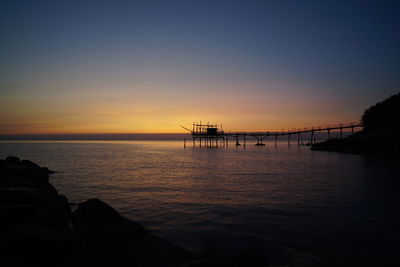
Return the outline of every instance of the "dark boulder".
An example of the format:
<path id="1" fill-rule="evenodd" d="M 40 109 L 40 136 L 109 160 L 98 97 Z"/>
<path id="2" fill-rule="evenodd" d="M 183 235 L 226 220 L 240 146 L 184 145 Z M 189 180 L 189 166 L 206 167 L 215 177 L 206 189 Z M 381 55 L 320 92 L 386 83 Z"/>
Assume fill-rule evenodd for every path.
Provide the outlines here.
<path id="1" fill-rule="evenodd" d="M 7 164 L 12 165 L 19 165 L 20 163 L 20 159 L 17 157 L 12 156 L 8 156 L 7 158 L 6 156 L 5 162 L 6 160 Z"/>
<path id="2" fill-rule="evenodd" d="M 161 267 L 165 267 L 182 266 L 194 259 L 194 254 L 180 246 L 172 243 L 156 235 L 148 235 L 126 246 L 118 251 L 114 256 L 120 266 L 138 266 Z"/>
<path id="3" fill-rule="evenodd" d="M 263 251 L 259 248 L 242 240 L 234 238 L 211 238 L 204 243 L 200 256 L 202 258 L 211 266 L 256 266 L 268 266 L 267 260 L 263 253 Z"/>
<path id="4" fill-rule="evenodd" d="M 21 164 L 28 169 L 35 170 L 40 169 L 41 167 L 35 163 L 29 160 L 23 160 L 22 159 Z"/>
<path id="5" fill-rule="evenodd" d="M 203 266 L 282 266 L 311 267 L 321 266 L 321 261 L 317 258 L 312 256 L 259 237 L 250 235 L 237 235 L 232 236 L 224 236 L 207 240 L 204 244 L 200 254 L 200 258 L 205 260 L 209 264 Z"/>
<path id="6" fill-rule="evenodd" d="M 0 169 L 0 176 L 1 180 L 0 182 L 0 186 L 19 186 L 19 184 L 26 186 L 28 185 L 33 187 L 36 186 L 49 183 L 49 170 L 46 168 L 32 167 L 37 164 L 31 163 L 26 163 L 31 167 L 21 164 L 18 158 L 14 157 L 8 157 L 5 161 L 4 160 Z"/>
<path id="7" fill-rule="evenodd" d="M 68 199 L 58 194 L 57 190 L 48 181 L 49 174 L 47 168 L 42 168 L 36 164 L 28 160 L 24 160 L 20 161 L 18 158 L 9 156 L 1 162 L 0 177 L 0 211 L 2 215 L 2 220 L 0 220 L 0 231 L 6 231 L 18 224 L 32 224 L 39 225 L 43 222 L 45 225 L 66 227 L 69 223 L 71 215 L 71 210 L 68 204 Z"/>
<path id="8" fill-rule="evenodd" d="M 38 186 L 39 190 L 41 190 L 45 198 L 51 198 L 58 195 L 58 191 L 57 190 L 52 184 L 48 183 L 47 184 L 43 184 Z"/>
<path id="9" fill-rule="evenodd" d="M 3 203 L 24 203 L 28 204 L 35 203 L 43 203 L 44 201 L 43 193 L 42 192 L 38 190 L 33 188 L 15 187 L 6 187 L 8 188 L 4 188 L 0 189 L 0 202 Z"/>
<path id="10" fill-rule="evenodd" d="M 7 165 L 7 164 L 6 160 L 2 159 L 0 159 L 0 171 L 2 171 Z"/>
<path id="11" fill-rule="evenodd" d="M 47 222 L 51 223 L 48 225 L 66 227 L 69 225 L 71 218 L 71 208 L 68 203 L 68 199 L 64 196 L 60 195 L 56 194 L 58 195 L 54 195 L 48 196 L 46 197 L 45 208 L 48 212 L 47 212 L 49 216 L 47 218 L 51 220 Z M 43 213 L 38 213 L 43 215 L 45 214 Z"/>
<path id="12" fill-rule="evenodd" d="M 106 242 L 128 240 L 135 240 L 142 237 L 148 233 L 144 227 L 140 224 L 129 220 L 121 216 L 118 211 L 117 211 L 104 202 L 98 199 L 90 199 L 85 202 L 81 203 L 72 215 L 72 221 L 73 229 L 83 238 L 89 241 L 99 242 L 104 241 Z"/>
<path id="13" fill-rule="evenodd" d="M 14 227 L 7 232 L 1 242 L 1 248 L 4 253 L 2 260 L 7 260 L 16 263 L 16 266 L 24 266 L 24 264 L 30 264 L 27 266 L 67 266 L 73 253 L 76 253 L 79 246 L 78 240 L 73 233 L 66 228 L 28 225 L 26 224 L 21 224 Z"/>

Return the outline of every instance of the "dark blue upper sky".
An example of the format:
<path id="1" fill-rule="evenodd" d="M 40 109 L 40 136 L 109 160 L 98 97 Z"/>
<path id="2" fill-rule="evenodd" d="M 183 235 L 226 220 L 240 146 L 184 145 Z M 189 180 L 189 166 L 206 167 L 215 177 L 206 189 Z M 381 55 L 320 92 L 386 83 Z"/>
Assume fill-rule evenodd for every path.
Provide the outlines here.
<path id="1" fill-rule="evenodd" d="M 103 109 L 111 108 L 100 101 L 111 97 L 115 103 L 123 106 L 126 99 L 131 97 L 131 103 L 152 101 L 162 110 L 169 110 L 171 120 L 183 112 L 173 107 L 180 106 L 189 109 L 184 103 L 196 98 L 203 102 L 210 94 L 218 98 L 228 95 L 235 96 L 226 100 L 226 107 L 217 109 L 222 113 L 231 113 L 238 101 L 244 101 L 242 107 L 249 115 L 262 112 L 271 113 L 263 108 L 248 108 L 252 105 L 272 105 L 274 110 L 297 104 L 308 105 L 315 102 L 330 103 L 327 108 L 341 109 L 336 120 L 356 118 L 365 107 L 400 90 L 400 85 L 400 23 L 399 1 L 148 1 L 2 1 L 0 12 L 0 29 L 2 37 L 0 56 L 0 93 L 4 102 L 2 113 L 12 113 L 12 106 L 23 105 L 30 96 L 33 107 L 49 105 L 42 113 L 54 111 L 45 96 L 53 96 L 52 101 L 92 101 Z M 319 106 L 314 110 L 303 111 L 304 116 L 317 113 L 322 116 L 310 120 L 310 124 L 335 120 L 330 111 Z M 59 115 L 67 116 L 83 107 L 70 104 Z M 149 103 L 141 108 L 146 111 L 144 116 L 156 115 L 158 110 Z M 198 109 L 191 110 L 192 115 L 209 116 Z M 216 100 L 208 104 L 207 109 L 216 109 L 218 104 Z M 136 110 L 128 110 L 125 115 L 139 116 Z M 216 119 L 231 120 L 225 116 Z M 51 119 L 36 124 L 46 124 Z M 24 113 L 18 118 L 23 121 Z M 240 123 L 232 118 L 232 123 Z M 272 126 L 275 120 L 270 118 Z"/>

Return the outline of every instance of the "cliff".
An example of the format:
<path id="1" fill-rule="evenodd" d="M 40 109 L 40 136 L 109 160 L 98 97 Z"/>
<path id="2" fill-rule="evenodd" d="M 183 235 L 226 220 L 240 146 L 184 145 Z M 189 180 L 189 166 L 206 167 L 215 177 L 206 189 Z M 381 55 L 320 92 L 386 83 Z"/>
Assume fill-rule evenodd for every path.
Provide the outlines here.
<path id="1" fill-rule="evenodd" d="M 346 138 L 340 139 L 333 139 L 312 145 L 311 150 L 332 151 L 354 153 L 389 153 L 400 154 L 400 93 L 399 93 L 390 97 L 385 100 L 374 105 L 365 110 L 361 120 L 363 124 L 363 130 Z"/>

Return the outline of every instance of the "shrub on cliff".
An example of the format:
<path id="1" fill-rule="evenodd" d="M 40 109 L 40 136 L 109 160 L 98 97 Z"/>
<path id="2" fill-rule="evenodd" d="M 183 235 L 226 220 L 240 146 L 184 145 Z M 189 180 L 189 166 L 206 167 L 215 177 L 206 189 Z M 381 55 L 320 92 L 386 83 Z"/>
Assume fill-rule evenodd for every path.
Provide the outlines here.
<path id="1" fill-rule="evenodd" d="M 372 131 L 378 129 L 391 129 L 400 132 L 400 116 L 399 118 L 400 110 L 400 93 L 392 96 L 383 101 L 382 101 L 367 109 L 365 111 L 362 117 L 362 121 L 364 125 L 364 131 L 367 132 Z"/>

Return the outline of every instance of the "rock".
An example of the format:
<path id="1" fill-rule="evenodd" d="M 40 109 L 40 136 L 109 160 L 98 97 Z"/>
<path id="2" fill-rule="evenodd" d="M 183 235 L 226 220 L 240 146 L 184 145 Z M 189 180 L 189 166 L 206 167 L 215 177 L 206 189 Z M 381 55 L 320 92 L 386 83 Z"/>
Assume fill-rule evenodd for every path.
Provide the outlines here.
<path id="1" fill-rule="evenodd" d="M 200 256 L 213 266 L 290 266 L 303 267 L 320 266 L 321 262 L 318 258 L 281 245 L 263 238 L 249 235 L 244 235 L 240 236 L 227 236 L 209 239 L 204 244 Z"/>
<path id="2" fill-rule="evenodd" d="M 0 237 L 3 232 L 7 232 L 11 228 L 19 223 L 25 223 L 29 222 L 31 217 L 35 214 L 38 209 L 43 208 L 43 203 L 0 203 L 0 211 L 1 215 L 0 226 Z"/>
<path id="3" fill-rule="evenodd" d="M 72 224 L 75 231 L 83 238 L 87 240 L 96 242 L 101 241 L 109 242 L 113 240 L 121 241 L 122 240 L 135 240 L 142 237 L 148 233 L 144 227 L 138 223 L 129 220 L 121 216 L 117 211 L 107 204 L 98 199 L 90 199 L 78 205 L 77 210 L 72 213 Z"/>
<path id="4" fill-rule="evenodd" d="M 49 173 L 47 168 L 39 168 L 41 169 L 30 170 L 29 175 L 28 177 L 32 180 L 36 182 L 38 184 L 48 184 L 49 182 Z"/>
<path id="5" fill-rule="evenodd" d="M 32 215 L 35 214 L 36 210 L 44 206 L 44 200 L 43 196 L 41 192 L 35 189 L 29 188 L 2 188 L 0 191 L 0 211 L 1 215 L 0 226 L 0 231 L 7 231 L 11 227 L 19 223 L 24 223 L 28 222 Z"/>
<path id="6" fill-rule="evenodd" d="M 57 190 L 52 184 L 48 183 L 46 184 L 40 185 L 39 188 L 43 193 L 44 197 L 49 198 L 51 198 L 58 195 L 58 191 Z"/>
<path id="7" fill-rule="evenodd" d="M 3 203 L 42 203 L 44 202 L 44 198 L 42 192 L 36 189 L 31 188 L 17 187 L 7 187 L 9 188 L 4 188 L 0 189 L 0 202 Z"/>
<path id="8" fill-rule="evenodd" d="M 186 263 L 194 259 L 194 255 L 189 251 L 182 247 L 174 244 L 156 235 L 148 235 L 126 246 L 117 252 L 114 256 L 121 266 L 137 266 L 160 267 L 182 266 Z"/>
<path id="9" fill-rule="evenodd" d="M 33 183 L 33 186 L 35 186 L 49 183 L 49 172 L 47 168 L 41 168 L 27 169 L 24 165 L 20 164 L 14 165 L 16 164 L 7 164 L 3 165 L 0 170 L 1 178 L 1 184 L 7 183 L 3 180 L 7 180 L 8 184 L 18 183 L 18 180 L 23 181 L 24 183 L 28 182 Z M 14 161 L 16 160 L 11 160 Z"/>
<path id="10" fill-rule="evenodd" d="M 6 160 L 7 164 L 12 165 L 16 165 L 20 164 L 20 159 L 17 157 L 12 156 L 8 156 L 7 158 L 6 156 L 5 162 Z"/>
<path id="11" fill-rule="evenodd" d="M 24 166 L 29 169 L 36 170 L 41 168 L 40 166 L 35 163 L 31 162 L 33 161 L 27 160 L 23 160 L 22 159 L 21 164 Z"/>
<path id="12" fill-rule="evenodd" d="M 50 227 L 68 227 L 71 219 L 71 209 L 68 203 L 68 199 L 65 197 L 60 195 L 56 195 L 49 198 L 47 198 L 45 203 L 43 207 L 37 209 L 35 213 L 31 217 L 29 221 L 31 225 L 46 225 Z"/>
<path id="13" fill-rule="evenodd" d="M 54 186 L 48 183 L 48 172 L 47 168 L 42 168 L 36 164 L 28 160 L 20 160 L 15 157 L 7 157 L 7 159 L 2 161 L 0 172 L 0 211 L 2 215 L 0 222 L 1 231 L 6 231 L 16 225 L 21 223 L 37 225 L 58 226 L 67 227 L 71 217 L 71 209 L 68 204 L 68 200 L 64 196 L 60 196 Z"/>
<path id="14" fill-rule="evenodd" d="M 42 226 L 22 225 L 18 225 L 8 231 L 1 242 L 1 246 L 4 253 L 4 257 L 19 263 L 17 266 L 22 263 L 28 263 L 32 266 L 40 266 L 44 265 L 59 266 L 65 266 L 71 255 L 76 252 L 79 246 L 78 241 L 74 234 L 66 228 L 57 228 Z"/>
<path id="15" fill-rule="evenodd" d="M 6 167 L 7 165 L 7 164 L 6 160 L 2 159 L 0 159 L 0 171 Z"/>
<path id="16" fill-rule="evenodd" d="M 239 239 L 229 238 L 211 238 L 204 243 L 200 256 L 202 258 L 211 266 L 256 266 L 268 266 L 267 260 L 264 255 L 261 249 Z"/>
<path id="17" fill-rule="evenodd" d="M 191 261 L 184 263 L 186 264 L 181 265 L 181 267 L 213 267 L 213 265 L 205 260 L 206 259 L 198 259 L 198 258 Z"/>
<path id="18" fill-rule="evenodd" d="M 0 188 L 17 187 L 30 188 L 34 188 L 37 186 L 36 182 L 30 180 L 20 176 L 21 175 L 5 174 L 0 181 Z"/>

